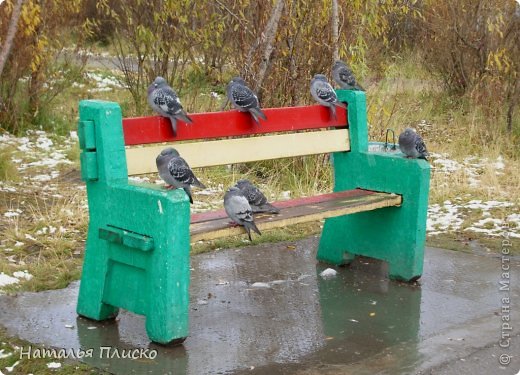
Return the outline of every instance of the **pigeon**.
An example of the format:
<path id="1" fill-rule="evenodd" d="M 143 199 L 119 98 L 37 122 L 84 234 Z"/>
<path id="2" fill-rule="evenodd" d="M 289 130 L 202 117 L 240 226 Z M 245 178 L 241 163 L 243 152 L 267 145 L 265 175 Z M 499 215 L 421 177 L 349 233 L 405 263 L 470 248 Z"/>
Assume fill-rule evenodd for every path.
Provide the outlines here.
<path id="1" fill-rule="evenodd" d="M 256 94 L 248 87 L 243 79 L 239 77 L 234 77 L 229 83 L 226 88 L 227 100 L 231 102 L 234 107 L 241 112 L 249 112 L 252 116 L 255 122 L 260 125 L 259 118 L 267 120 L 266 116 L 259 107 L 259 102 Z"/>
<path id="2" fill-rule="evenodd" d="M 241 179 L 234 185 L 239 188 L 248 201 L 252 209 L 253 213 L 258 213 L 265 212 L 270 213 L 277 214 L 281 211 L 271 204 L 267 202 L 267 199 L 263 193 L 254 185 L 250 181 L 245 179 Z"/>
<path id="3" fill-rule="evenodd" d="M 316 101 L 320 104 L 329 107 L 332 116 L 336 119 L 336 111 L 335 107 L 338 106 L 346 109 L 345 105 L 338 101 L 336 93 L 323 74 L 316 74 L 311 81 L 310 90 L 311 94 Z"/>
<path id="4" fill-rule="evenodd" d="M 344 62 L 338 60 L 333 64 L 332 71 L 332 75 L 333 79 L 342 89 L 353 90 L 366 91 L 357 83 L 352 71 Z"/>
<path id="5" fill-rule="evenodd" d="M 148 88 L 148 97 L 147 95 L 148 102 L 152 109 L 160 115 L 164 117 L 168 117 L 170 120 L 174 135 L 177 135 L 177 120 L 181 120 L 189 124 L 193 123 L 192 119 L 186 114 L 176 93 L 167 83 L 163 77 L 157 77 L 154 81 Z"/>
<path id="6" fill-rule="evenodd" d="M 410 128 L 406 128 L 399 136 L 398 142 L 401 152 L 405 154 L 407 157 L 414 158 L 419 158 L 427 160 L 427 158 L 429 155 L 423 140 L 420 135 Z"/>
<path id="7" fill-rule="evenodd" d="M 250 241 L 252 241 L 251 234 L 251 229 L 261 236 L 261 233 L 254 222 L 252 209 L 247 199 L 238 187 L 232 186 L 234 187 L 229 188 L 224 197 L 224 207 L 227 214 L 235 224 L 244 226 Z"/>
<path id="8" fill-rule="evenodd" d="M 171 186 L 170 188 L 183 188 L 188 196 L 191 204 L 193 204 L 193 200 L 191 192 L 191 185 L 204 189 L 205 187 L 196 177 L 185 160 L 181 157 L 176 149 L 170 147 L 161 151 L 161 153 L 157 156 L 156 161 L 157 168 L 160 176 L 167 184 Z"/>

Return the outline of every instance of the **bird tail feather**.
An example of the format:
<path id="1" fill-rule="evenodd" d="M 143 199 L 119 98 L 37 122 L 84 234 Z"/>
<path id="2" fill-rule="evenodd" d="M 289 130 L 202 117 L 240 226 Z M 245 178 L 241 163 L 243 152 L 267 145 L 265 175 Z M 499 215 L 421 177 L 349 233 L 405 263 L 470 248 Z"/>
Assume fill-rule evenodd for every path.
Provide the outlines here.
<path id="1" fill-rule="evenodd" d="M 337 119 L 336 110 L 334 105 L 330 105 L 329 108 L 331 115 L 334 119 Z"/>
<path id="2" fill-rule="evenodd" d="M 248 235 L 250 241 L 252 241 L 251 234 L 251 229 L 259 235 L 261 235 L 261 233 L 254 222 L 246 221 L 248 222 L 244 222 L 244 227 Z"/>
<path id="3" fill-rule="evenodd" d="M 185 187 L 183 188 L 186 193 L 187 194 L 189 198 L 190 204 L 193 204 L 193 197 L 192 199 L 191 189 L 189 187 Z"/>
<path id="4" fill-rule="evenodd" d="M 222 106 L 221 106 L 220 110 L 223 111 L 230 101 L 229 98 L 226 98 L 226 100 Z"/>
<path id="5" fill-rule="evenodd" d="M 356 90 L 362 91 L 366 91 L 362 86 L 356 83 L 354 87 Z"/>
<path id="6" fill-rule="evenodd" d="M 254 213 L 260 213 L 264 212 L 268 213 L 277 214 L 281 211 L 278 208 L 269 203 L 265 203 L 265 204 L 258 206 L 252 207 Z"/>
<path id="7" fill-rule="evenodd" d="M 202 189 L 204 189 L 207 187 L 202 183 L 195 177 L 194 180 L 193 185 Z"/>
<path id="8" fill-rule="evenodd" d="M 251 108 L 250 111 L 255 121 L 259 124 L 259 122 L 258 118 L 260 118 L 265 121 L 267 118 L 265 114 L 258 108 Z"/>
<path id="9" fill-rule="evenodd" d="M 170 119 L 171 125 L 173 132 L 174 135 L 177 135 L 177 121 L 175 117 L 171 116 L 169 117 Z"/>
<path id="10" fill-rule="evenodd" d="M 188 116 L 186 112 L 182 111 L 177 114 L 178 118 L 182 120 L 182 121 L 186 123 L 191 124 L 193 123 L 193 120 Z"/>

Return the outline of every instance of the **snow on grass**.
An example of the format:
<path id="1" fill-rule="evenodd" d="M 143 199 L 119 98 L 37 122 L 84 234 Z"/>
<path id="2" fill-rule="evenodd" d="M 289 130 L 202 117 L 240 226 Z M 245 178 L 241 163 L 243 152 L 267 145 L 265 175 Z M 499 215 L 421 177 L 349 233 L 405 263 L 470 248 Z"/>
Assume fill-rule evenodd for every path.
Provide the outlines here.
<path id="1" fill-rule="evenodd" d="M 1 288 L 7 286 L 15 284 L 18 284 L 21 280 L 25 280 L 25 281 L 33 279 L 33 275 L 31 274 L 26 270 L 22 271 L 15 271 L 12 276 L 8 275 L 3 272 L 0 273 L 0 293 L 3 292 Z"/>
<path id="2" fill-rule="evenodd" d="M 8 353 L 6 353 L 4 354 L 5 349 L 0 349 L 0 359 L 3 359 L 9 357 L 13 354 L 12 352 Z"/>
<path id="3" fill-rule="evenodd" d="M 454 204 L 448 200 L 441 205 L 437 204 L 430 205 L 428 209 L 427 232 L 430 235 L 434 235 L 461 230 L 465 221 L 469 217 L 480 216 L 478 220 L 462 230 L 483 234 L 490 236 L 501 236 L 506 230 L 512 238 L 520 238 L 520 214 L 511 214 L 505 219 L 493 217 L 493 212 L 498 209 L 514 207 L 515 206 L 512 202 L 491 200 L 487 201 L 477 200 L 472 200 L 466 203 Z"/>
<path id="4" fill-rule="evenodd" d="M 115 88 L 125 88 L 121 83 L 116 77 L 112 76 L 103 76 L 97 73 L 93 72 L 87 72 L 86 74 L 87 78 L 95 83 L 97 87 L 87 90 L 90 92 L 94 92 L 111 91 Z"/>
<path id="5" fill-rule="evenodd" d="M 30 280 L 34 277 L 26 270 L 22 271 L 15 271 L 13 274 L 14 277 L 20 280 L 21 279 Z"/>
<path id="6" fill-rule="evenodd" d="M 428 209 L 427 232 L 432 235 L 443 233 L 450 231 L 455 231 L 459 229 L 464 221 L 462 215 L 459 211 L 459 206 L 451 204 L 451 201 L 445 201 L 443 205 L 435 204 L 431 205 Z"/>
<path id="7" fill-rule="evenodd" d="M 34 191 L 33 187 L 40 187 L 50 191 L 51 187 L 47 183 L 60 175 L 60 167 L 66 165 L 74 165 L 74 162 L 67 158 L 70 148 L 77 146 L 77 132 L 71 132 L 69 136 L 60 136 L 39 130 L 28 130 L 24 136 L 20 137 L 16 137 L 7 133 L 0 135 L 0 149 L 6 147 L 10 147 L 15 150 L 12 151 L 11 160 L 13 164 L 22 178 L 24 182 L 17 183 L 12 181 L 8 182 L 0 182 L 0 191 L 13 192 L 24 192 L 29 190 Z M 7 213 L 7 216 L 14 215 Z"/>
<path id="8" fill-rule="evenodd" d="M 0 287 L 3 287 L 9 285 L 15 284 L 19 282 L 19 279 L 15 277 L 10 276 L 2 272 L 0 274 Z"/>
<path id="9" fill-rule="evenodd" d="M 490 168 L 494 169 L 496 175 L 504 175 L 505 164 L 502 156 L 498 156 L 494 161 L 487 158 L 480 158 L 476 156 L 468 156 L 461 162 L 449 158 L 447 154 L 443 154 L 431 153 L 432 161 L 432 170 L 437 173 L 448 175 L 462 172 L 466 177 L 470 187 L 477 188 L 481 185 L 480 176 L 486 168 Z"/>
<path id="10" fill-rule="evenodd" d="M 9 218 L 13 218 L 19 216 L 23 211 L 19 209 L 14 209 L 16 210 L 8 210 L 8 211 L 4 213 L 4 217 Z"/>

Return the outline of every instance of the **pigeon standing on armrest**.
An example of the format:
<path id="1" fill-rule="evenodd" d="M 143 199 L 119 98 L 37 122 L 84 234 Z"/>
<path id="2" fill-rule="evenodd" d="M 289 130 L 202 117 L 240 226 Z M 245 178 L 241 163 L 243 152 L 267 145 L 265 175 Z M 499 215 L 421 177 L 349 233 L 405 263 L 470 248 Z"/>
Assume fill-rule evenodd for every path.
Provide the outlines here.
<path id="1" fill-rule="evenodd" d="M 406 128 L 399 136 L 398 142 L 401 152 L 408 157 L 413 158 L 419 158 L 427 160 L 427 158 L 429 155 L 423 140 L 420 135 L 410 128 Z"/>
<path id="2" fill-rule="evenodd" d="M 343 62 L 338 60 L 333 64 L 332 71 L 332 76 L 334 81 L 343 89 L 351 90 L 366 91 L 357 83 L 351 68 Z"/>
<path id="3" fill-rule="evenodd" d="M 230 101 L 234 108 L 235 108 L 241 112 L 249 112 L 252 116 L 255 122 L 259 125 L 259 117 L 263 120 L 267 120 L 267 118 L 260 108 L 258 99 L 256 94 L 248 87 L 243 79 L 239 77 L 234 77 L 229 83 L 226 88 L 227 100 Z"/>
<path id="4" fill-rule="evenodd" d="M 228 190 L 224 196 L 224 207 L 227 214 L 233 222 L 244 227 L 248 235 L 250 241 L 252 241 L 251 234 L 251 230 L 255 231 L 257 234 L 261 235 L 261 233 L 254 223 L 253 212 L 248 201 L 239 188 L 233 186 Z"/>
<path id="5" fill-rule="evenodd" d="M 154 81 L 148 88 L 148 97 L 147 95 L 148 102 L 152 109 L 160 115 L 164 117 L 168 117 L 170 120 L 174 135 L 177 135 L 177 120 L 181 120 L 189 124 L 193 123 L 192 119 L 186 114 L 176 93 L 167 83 L 163 77 L 157 77 Z"/>
<path id="6" fill-rule="evenodd" d="M 189 198 L 191 204 L 193 202 L 191 191 L 191 185 L 204 189 L 205 187 L 196 177 L 185 160 L 181 157 L 179 155 L 178 151 L 171 147 L 165 149 L 157 156 L 156 161 L 157 168 L 160 176 L 170 187 L 168 188 L 180 188 L 184 189 Z"/>
<path id="7" fill-rule="evenodd" d="M 266 196 L 254 185 L 250 181 L 245 179 L 241 179 L 234 185 L 239 188 L 248 201 L 252 209 L 253 213 L 260 213 L 265 212 L 270 213 L 277 214 L 281 211 L 278 208 L 267 202 Z"/>
<path id="8" fill-rule="evenodd" d="M 329 108 L 332 116 L 337 119 L 335 106 L 343 108 L 347 108 L 344 104 L 338 101 L 336 93 L 323 74 L 316 74 L 311 81 L 310 90 L 311 94 L 316 101 L 320 104 Z"/>

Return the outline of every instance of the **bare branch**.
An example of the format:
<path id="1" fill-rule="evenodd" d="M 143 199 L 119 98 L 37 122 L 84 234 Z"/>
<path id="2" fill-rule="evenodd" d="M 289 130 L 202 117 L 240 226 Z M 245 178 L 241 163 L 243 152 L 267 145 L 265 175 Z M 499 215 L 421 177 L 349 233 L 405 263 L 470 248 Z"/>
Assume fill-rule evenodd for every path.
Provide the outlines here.
<path id="1" fill-rule="evenodd" d="M 335 61 L 339 60 L 339 21 L 338 8 L 338 4 L 337 0 L 332 0 L 332 16 L 331 22 L 332 34 L 333 54 L 332 59 L 333 57 L 333 61 Z"/>

